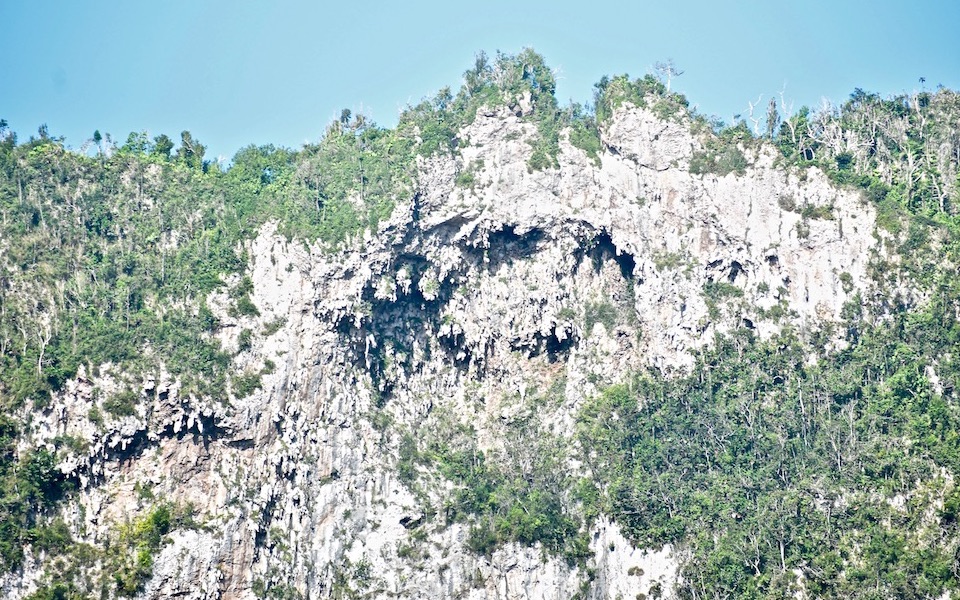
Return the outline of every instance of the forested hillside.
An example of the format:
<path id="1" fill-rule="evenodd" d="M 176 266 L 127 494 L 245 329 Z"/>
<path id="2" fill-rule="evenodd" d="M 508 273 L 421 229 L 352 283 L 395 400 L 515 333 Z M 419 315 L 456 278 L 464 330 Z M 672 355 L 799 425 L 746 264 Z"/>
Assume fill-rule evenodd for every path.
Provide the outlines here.
<path id="1" fill-rule="evenodd" d="M 203 592 L 209 597 L 413 597 L 400 583 L 379 582 L 349 544 L 286 578 L 278 564 L 300 564 L 297 556 L 281 558 L 287 521 L 271 521 L 270 510 L 245 491 L 215 510 L 176 497 L 177 482 L 135 482 L 133 465 L 167 442 L 219 444 L 243 456 L 267 455 L 290 416 L 243 438 L 229 419 L 254 398 L 273 406 L 291 396 L 320 405 L 304 388 L 271 383 L 293 365 L 295 350 L 265 358 L 269 340 L 296 316 L 265 311 L 254 263 L 272 260 L 279 275 L 307 269 L 250 254 L 265 227 L 316 264 L 340 265 L 337 278 L 369 270 L 376 275 L 348 309 L 323 314 L 322 305 L 341 300 L 318 292 L 301 312 L 329 324 L 330 339 L 356 361 L 339 367 L 362 393 L 327 384 L 329 397 L 362 394 L 350 422 L 380 442 L 389 474 L 420 509 L 403 527 L 415 533 L 381 560 L 425 566 L 448 550 L 432 537 L 459 525 L 465 533 L 458 546 L 485 565 L 510 548 L 532 548 L 572 573 L 583 597 L 605 597 L 594 540 L 597 523 L 610 521 L 637 550 L 671 548 L 679 567 L 674 582 L 643 584 L 648 597 L 932 598 L 960 594 L 960 322 L 960 96 L 947 88 L 885 98 L 857 89 L 841 105 L 791 111 L 775 98 L 762 118 L 727 124 L 698 114 L 657 76 L 603 78 L 588 105 L 560 105 L 552 71 L 528 49 L 518 55 L 479 56 L 460 87 L 408 108 L 391 130 L 345 110 L 318 142 L 298 149 L 247 146 L 226 165 L 207 160 L 200 140 L 134 132 L 120 145 L 99 133 L 79 152 L 43 128 L 29 138 L 0 127 L 0 568 L 10 597 L 83 598 L 164 594 L 150 583 L 155 562 L 178 532 L 217 532 L 238 505 L 245 519 L 265 519 L 251 542 L 256 549 L 235 589 Z M 814 248 L 818 227 L 837 227 L 841 237 L 870 222 L 872 248 L 865 279 L 838 272 L 845 301 L 840 319 L 802 320 L 784 287 L 742 282 L 747 262 L 724 263 L 730 275 L 713 277 L 707 255 L 623 246 L 613 228 L 595 227 L 575 253 L 579 278 L 595 267 L 600 295 L 549 314 L 555 334 L 529 343 L 480 319 L 493 332 L 487 346 L 470 346 L 470 325 L 453 318 L 499 278 L 513 298 L 540 294 L 522 266 L 559 239 L 545 224 L 539 238 L 509 223 L 467 248 L 453 232 L 484 211 L 464 212 L 436 244 L 462 245 L 452 268 L 433 259 L 423 202 L 444 176 L 453 179 L 447 207 L 508 188 L 513 180 L 488 174 L 520 159 L 524 176 L 551 186 L 584 170 L 607 171 L 631 159 L 612 133 L 632 110 L 689 134 L 692 152 L 663 167 L 705 184 L 745 181 L 764 168 L 800 187 L 824 173 L 839 194 L 861 198 L 863 219 L 841 222 L 832 203 L 809 202 L 801 191 L 770 196 L 770 207 L 797 222 L 783 237 Z M 690 286 L 706 308 L 683 365 L 669 369 L 639 358 L 614 376 L 576 362 L 600 336 L 649 340 L 636 295 L 645 283 L 641 263 Z M 444 396 L 475 392 L 479 415 L 502 395 L 494 366 L 500 343 L 520 368 L 548 372 L 521 395 L 520 417 L 491 417 L 491 427 L 445 414 Z M 184 402 L 211 407 L 198 431 L 158 426 L 159 381 L 174 381 Z M 91 497 L 120 481 L 139 495 L 125 521 L 90 521 Z M 54 432 L 45 425 L 85 381 L 93 388 L 81 414 Z M 410 384 L 431 360 L 457 374 L 457 392 Z M 337 486 L 346 469 L 333 469 L 315 484 Z M 538 199 L 546 224 L 559 210 Z M 513 145 L 491 156 L 489 138 Z M 323 350 L 315 350 L 301 365 L 322 364 Z M 548 412 L 567 428 L 538 422 Z M 635 178 L 653 177 L 640 160 Z M 493 133 L 478 143 L 480 122 Z M 636 211 L 656 200 L 636 197 Z M 770 247 L 766 268 L 780 260 Z"/>

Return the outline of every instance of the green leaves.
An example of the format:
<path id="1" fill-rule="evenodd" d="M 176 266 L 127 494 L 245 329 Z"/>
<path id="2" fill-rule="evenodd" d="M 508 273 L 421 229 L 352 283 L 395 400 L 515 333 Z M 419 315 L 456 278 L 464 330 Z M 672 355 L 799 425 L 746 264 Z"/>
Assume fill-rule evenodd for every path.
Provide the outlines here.
<path id="1" fill-rule="evenodd" d="M 881 213 L 883 227 L 894 233 L 899 233 L 898 219 L 894 218 L 897 211 L 931 219 L 943 224 L 952 224 L 958 216 L 953 202 L 958 192 L 957 157 L 941 150 L 951 145 L 960 114 L 960 94 L 943 88 L 932 95 L 926 92 L 895 96 L 885 99 L 857 88 L 843 106 L 813 112 L 805 106 L 781 124 L 774 141 L 790 165 L 817 165 L 837 183 L 863 189 L 866 197 L 877 205 Z"/>
<path id="2" fill-rule="evenodd" d="M 722 176 L 732 173 L 743 175 L 748 165 L 746 158 L 741 148 L 741 144 L 752 139 L 745 122 L 741 121 L 737 126 L 724 128 L 717 133 L 708 133 L 704 145 L 704 150 L 695 152 L 691 157 L 689 168 L 690 173 L 697 174 L 713 173 Z"/>
<path id="3" fill-rule="evenodd" d="M 282 227 L 286 233 L 312 240 L 319 238 L 333 248 L 339 247 L 350 236 L 367 229 L 375 231 L 379 222 L 390 215 L 398 197 L 411 193 L 414 164 L 412 144 L 401 126 L 395 131 L 383 130 L 365 120 L 362 115 L 347 123 L 334 122 L 319 145 L 305 147 L 296 171 L 300 186 L 298 202 L 284 201 Z"/>
<path id="4" fill-rule="evenodd" d="M 669 380 L 655 371 L 608 390 L 582 407 L 577 428 L 583 461 L 601 493 L 593 500 L 599 510 L 618 521 L 629 538 L 642 546 L 657 547 L 669 542 L 691 549 L 691 559 L 682 569 L 689 594 L 761 597 L 792 592 L 794 570 L 802 573 L 808 589 L 825 596 L 864 597 L 864 586 L 882 590 L 881 596 L 935 597 L 956 583 L 949 571 L 956 536 L 955 493 L 948 491 L 939 517 L 946 536 L 927 537 L 922 526 L 944 484 L 933 475 L 940 469 L 957 470 L 960 447 L 950 432 L 960 425 L 960 411 L 932 390 L 922 368 L 952 343 L 952 324 L 924 318 L 920 312 L 874 328 L 862 325 L 863 335 L 859 344 L 814 366 L 807 363 L 802 344 L 785 337 L 762 343 L 749 338 L 718 338 L 714 349 L 704 352 L 688 375 Z M 899 508 L 897 498 L 912 499 Z"/>
<path id="5" fill-rule="evenodd" d="M 594 99 L 597 123 L 602 124 L 610 118 L 615 110 L 625 103 L 629 103 L 639 107 L 647 106 L 647 95 L 662 96 L 667 93 L 664 85 L 655 76 L 648 74 L 641 78 L 631 80 L 627 74 L 611 77 L 604 76 L 595 86 Z"/>
<path id="6" fill-rule="evenodd" d="M 38 517 L 53 506 L 71 487 L 71 482 L 67 481 L 59 470 L 57 455 L 44 449 L 25 451 L 17 461 L 13 451 L 14 424 L 6 417 L 0 417 L 0 571 L 11 571 L 21 566 L 24 556 L 23 547 L 33 542 L 45 545 L 54 550 L 67 543 L 63 539 L 69 539 L 69 533 L 64 534 L 61 528 L 56 531 L 48 531 L 42 527 L 37 528 Z"/>
<path id="7" fill-rule="evenodd" d="M 184 507 L 166 502 L 162 502 L 155 505 L 145 514 L 121 526 L 117 532 L 116 538 L 107 546 L 103 558 L 107 566 L 107 572 L 112 579 L 117 596 L 132 597 L 141 591 L 145 582 L 151 576 L 154 559 L 157 553 L 170 541 L 167 535 L 175 529 L 196 527 L 193 517 L 193 509 L 189 506 Z"/>
<path id="8" fill-rule="evenodd" d="M 588 554 L 584 519 L 574 499 L 567 494 L 574 482 L 566 466 L 567 449 L 560 439 L 535 429 L 534 424 L 523 422 L 511 426 L 511 440 L 502 451 L 483 452 L 477 448 L 472 432 L 460 424 L 448 431 L 446 426 L 433 427 L 421 446 L 412 434 L 405 434 L 400 443 L 398 469 L 402 480 L 416 491 L 420 475 L 435 472 L 453 484 L 452 492 L 447 493 L 443 510 L 448 522 L 456 521 L 470 523 L 467 546 L 476 553 L 488 555 L 505 543 L 515 542 L 528 546 L 541 544 L 545 552 L 564 557 L 571 562 L 582 561 Z M 580 501 L 590 496 L 588 489 L 581 487 Z"/>

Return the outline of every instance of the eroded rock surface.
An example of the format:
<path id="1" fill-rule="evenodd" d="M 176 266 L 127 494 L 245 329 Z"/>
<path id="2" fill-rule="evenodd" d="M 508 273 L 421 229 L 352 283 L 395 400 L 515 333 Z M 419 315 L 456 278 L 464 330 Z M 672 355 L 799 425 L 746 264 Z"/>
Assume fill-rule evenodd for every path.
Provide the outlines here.
<path id="1" fill-rule="evenodd" d="M 534 411 L 541 430 L 571 439 L 577 408 L 587 399 L 631 370 L 648 365 L 670 372 L 688 367 L 694 350 L 720 332 L 746 326 L 767 337 L 787 322 L 804 329 L 839 319 L 842 305 L 864 286 L 867 262 L 875 247 L 873 214 L 857 195 L 834 188 L 820 171 L 784 171 L 762 152 L 744 175 L 692 175 L 686 167 L 701 144 L 685 123 L 662 121 L 646 110 L 625 105 L 604 129 L 600 166 L 562 139 L 559 169 L 531 173 L 526 166 L 535 127 L 508 112 L 483 113 L 462 133 L 460 155 L 421 161 L 418 193 L 401 202 L 379 233 L 358 239 L 338 254 L 284 239 L 268 226 L 248 245 L 257 317 L 229 317 L 226 296 L 208 300 L 224 324 L 217 334 L 226 348 L 237 348 L 242 331 L 252 332 L 250 347 L 240 352 L 240 369 L 262 374 L 261 389 L 220 404 L 183 394 L 179 383 L 165 375 L 142 381 L 139 412 L 98 426 L 87 417 L 121 376 L 105 365 L 97 375 L 82 373 L 44 413 L 33 417 L 36 440 L 68 434 L 89 443 L 88 459 L 62 466 L 78 473 L 83 487 L 65 515 L 78 538 L 97 542 L 147 502 L 142 492 L 195 506 L 203 528 L 176 530 L 157 557 L 144 598 L 251 598 L 267 589 L 294 590 L 308 599 L 350 590 L 371 598 L 508 598 L 631 597 L 660 588 L 668 597 L 679 570 L 670 546 L 656 552 L 635 550 L 615 525 L 601 519 L 591 531 L 593 557 L 580 566 L 513 543 L 482 557 L 465 546 L 469 525 L 448 522 L 436 511 L 450 485 L 434 478 L 414 489 L 397 474 L 402 434 L 428 436 L 455 421 L 473 428 L 479 447 L 495 454 L 509 444 L 504 425 Z M 13 599 L 32 591 L 30 569 L 3 587 Z M 559 397 L 534 409 L 528 400 L 553 386 Z M 475 174 L 473 188 L 457 187 L 457 175 L 466 168 Z M 802 214 L 802 206 L 824 207 L 816 219 Z"/>

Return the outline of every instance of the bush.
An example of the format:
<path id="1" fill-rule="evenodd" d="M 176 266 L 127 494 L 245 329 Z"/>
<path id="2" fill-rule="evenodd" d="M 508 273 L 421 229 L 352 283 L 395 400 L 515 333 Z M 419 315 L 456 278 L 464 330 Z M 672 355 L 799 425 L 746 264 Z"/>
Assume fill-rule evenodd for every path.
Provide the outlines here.
<path id="1" fill-rule="evenodd" d="M 236 376 L 232 380 L 234 396 L 239 399 L 245 398 L 257 390 L 262 389 L 262 381 L 260 373 L 250 373 Z"/>
<path id="2" fill-rule="evenodd" d="M 147 513 L 121 527 L 114 544 L 108 546 L 108 563 L 117 595 L 131 598 L 141 592 L 146 581 L 152 574 L 152 569 L 155 556 L 168 541 L 167 534 L 177 528 L 195 528 L 192 507 L 182 508 L 169 503 L 161 503 L 156 505 Z"/>
<path id="3" fill-rule="evenodd" d="M 796 210 L 797 206 L 796 201 L 792 196 L 784 195 L 780 195 L 777 199 L 778 206 L 783 210 L 788 212 L 792 212 Z"/>
<path id="4" fill-rule="evenodd" d="M 704 284 L 703 289 L 704 296 L 710 300 L 717 301 L 722 301 L 731 298 L 743 297 L 744 293 L 743 290 L 731 283 L 724 281 L 711 281 Z"/>
<path id="5" fill-rule="evenodd" d="M 696 152 L 690 157 L 689 172 L 693 174 L 706 174 L 710 173 L 722 176 L 732 173 L 739 175 L 744 175 L 748 164 L 743 152 L 737 146 L 729 145 L 723 145 L 708 142 L 706 150 Z"/>
<path id="6" fill-rule="evenodd" d="M 583 113 L 579 106 L 575 105 L 571 110 L 569 140 L 572 145 L 584 151 L 587 156 L 597 167 L 601 166 L 600 153 L 602 149 L 599 130 L 594 117 Z"/>
<path id="7" fill-rule="evenodd" d="M 239 334 L 237 343 L 238 347 L 238 352 L 242 352 L 250 350 L 252 347 L 252 339 L 253 333 L 250 329 L 244 328 Z"/>
<path id="8" fill-rule="evenodd" d="M 103 407 L 106 412 L 116 417 L 133 416 L 137 414 L 136 407 L 136 402 L 139 396 L 132 390 L 124 390 L 112 396 L 103 402 Z"/>
<path id="9" fill-rule="evenodd" d="M 624 74 L 610 78 L 605 76 L 595 86 L 595 101 L 596 120 L 598 124 L 602 124 L 610 118 L 615 110 L 625 103 L 630 103 L 641 108 L 647 105 L 646 96 L 663 96 L 666 92 L 665 86 L 653 76 L 648 74 L 643 77 L 631 81 L 628 75 Z"/>
<path id="10" fill-rule="evenodd" d="M 28 453 L 22 460 L 19 475 L 24 496 L 31 504 L 46 507 L 52 506 L 65 492 L 65 481 L 57 466 L 57 458 L 55 454 L 43 449 Z"/>
<path id="11" fill-rule="evenodd" d="M 28 532 L 28 538 L 32 543 L 35 550 L 51 553 L 55 555 L 60 554 L 69 548 L 73 541 L 72 536 L 65 522 L 60 519 L 56 519 L 53 523 L 33 528 Z"/>
<path id="12" fill-rule="evenodd" d="M 917 598 L 940 595 L 952 585 L 953 546 L 960 495 L 950 488 L 938 513 L 943 534 L 934 542 L 915 524 L 928 516 L 942 486 L 932 474 L 960 463 L 956 445 L 937 431 L 951 431 L 959 415 L 944 403 L 932 402 L 922 366 L 948 342 L 939 317 L 899 316 L 874 328 L 860 322 L 861 335 L 852 347 L 814 365 L 809 362 L 807 347 L 787 333 L 763 343 L 750 336 L 717 337 L 712 348 L 699 353 L 689 374 L 671 378 L 651 369 L 624 385 L 613 386 L 583 406 L 578 417 L 579 457 L 592 480 L 600 482 L 594 502 L 619 523 L 626 537 L 641 547 L 657 548 L 670 541 L 681 541 L 692 555 L 683 568 L 685 581 L 698 581 L 698 592 L 731 597 L 779 597 L 785 583 L 776 574 L 813 563 L 818 569 L 805 571 L 807 590 L 824 597 L 860 597 L 864 580 L 890 597 Z M 825 515 L 819 502 L 843 494 L 849 503 Z M 913 492 L 915 500 L 901 508 L 893 507 L 890 498 Z M 844 444 L 830 446 L 839 434 Z"/>
<path id="13" fill-rule="evenodd" d="M 585 306 L 585 329 L 588 334 L 592 331 L 596 323 L 602 323 L 609 334 L 612 331 L 616 323 L 618 316 L 617 308 L 609 302 L 602 301 L 600 302 L 587 302 Z"/>
<path id="14" fill-rule="evenodd" d="M 818 206 L 806 203 L 801 208 L 800 214 L 805 219 L 815 219 L 834 220 L 833 205 L 820 205 Z"/>
<path id="15" fill-rule="evenodd" d="M 277 332 L 285 325 L 287 321 L 286 317 L 280 316 L 265 324 L 262 331 L 262 335 L 265 337 L 269 337 Z"/>
<path id="16" fill-rule="evenodd" d="M 476 182 L 475 176 L 472 171 L 467 170 L 462 171 L 456 176 L 455 183 L 458 187 L 465 188 L 473 189 Z"/>
<path id="17" fill-rule="evenodd" d="M 259 310 L 249 296 L 253 291 L 253 282 L 249 277 L 245 276 L 235 289 L 231 290 L 230 297 L 234 300 L 234 304 L 228 312 L 232 317 L 243 316 L 259 316 Z"/>
<path id="18" fill-rule="evenodd" d="M 10 453 L 0 454 L 0 572 L 13 571 L 21 566 L 24 558 L 24 546 L 36 543 L 37 549 L 57 554 L 70 544 L 70 534 L 61 520 L 47 526 L 37 523 L 38 518 L 57 503 L 72 487 L 72 482 L 68 481 L 59 470 L 57 457 L 54 453 L 41 449 L 24 452 L 17 464 Z M 4 436 L 3 420 L 0 418 L 0 444 Z"/>

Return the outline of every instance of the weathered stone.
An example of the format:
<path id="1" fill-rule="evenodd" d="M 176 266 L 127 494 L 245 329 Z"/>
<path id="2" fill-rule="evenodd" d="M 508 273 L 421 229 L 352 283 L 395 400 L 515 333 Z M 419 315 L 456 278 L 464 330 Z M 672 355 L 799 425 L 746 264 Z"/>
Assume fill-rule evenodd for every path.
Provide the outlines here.
<path id="1" fill-rule="evenodd" d="M 364 236 L 339 253 L 284 240 L 271 224 L 247 245 L 258 317 L 228 317 L 226 294 L 213 294 L 207 303 L 226 324 L 217 334 L 225 348 L 236 348 L 241 330 L 253 331 L 252 347 L 236 356 L 236 369 L 262 373 L 262 389 L 226 405 L 182 394 L 179 382 L 164 373 L 144 379 L 145 410 L 133 417 L 106 418 L 102 428 L 88 420 L 91 407 L 119 388 L 117 375 L 105 364 L 96 378 L 82 371 L 34 422 L 34 443 L 69 434 L 89 443 L 89 457 L 63 465 L 80 472 L 83 483 L 70 522 L 78 539 L 102 543 L 116 525 L 145 506 L 133 482 L 149 482 L 155 496 L 195 506 L 205 529 L 175 531 L 156 560 L 144 598 L 253 598 L 253 585 L 287 585 L 309 598 L 327 597 L 342 581 L 372 597 L 433 598 L 567 598 L 580 591 L 586 571 L 536 549 L 507 544 L 488 557 L 474 555 L 465 545 L 467 526 L 430 516 L 396 471 L 401 433 L 418 432 L 442 412 L 472 426 L 482 449 L 504 447 L 504 424 L 529 415 L 528 399 L 565 377 L 560 399 L 536 413 L 543 429 L 570 437 L 580 403 L 632 369 L 649 364 L 667 371 L 688 367 L 694 350 L 720 332 L 744 325 L 767 337 L 788 321 L 801 329 L 839 318 L 842 305 L 863 287 L 868 257 L 876 247 L 872 210 L 855 194 L 834 188 L 820 171 L 790 172 L 773 166 L 773 156 L 762 151 L 744 176 L 691 175 L 685 167 L 700 144 L 685 122 L 665 122 L 643 109 L 625 105 L 604 129 L 601 167 L 563 139 L 558 170 L 529 172 L 526 162 L 535 128 L 508 111 L 484 111 L 459 135 L 465 142 L 459 155 L 419 161 L 419 195 L 402 201 L 377 235 Z M 658 583 L 668 595 L 679 570 L 671 549 L 648 553 L 632 548 L 616 526 L 603 520 L 593 527 L 591 597 L 633 597 Z M 712 315 L 705 291 L 718 282 L 742 292 L 744 303 Z M 22 575 L 0 579 L 7 598 L 29 594 L 41 564 L 33 559 Z M 832 219 L 809 220 L 780 207 L 785 196 L 795 205 L 832 206 Z M 421 491 L 438 506 L 450 485 L 426 481 Z M 476 164 L 474 188 L 457 188 L 456 173 Z M 782 301 L 789 310 L 779 324 L 762 313 Z M 386 430 L 374 427 L 376 414 L 390 417 Z"/>

